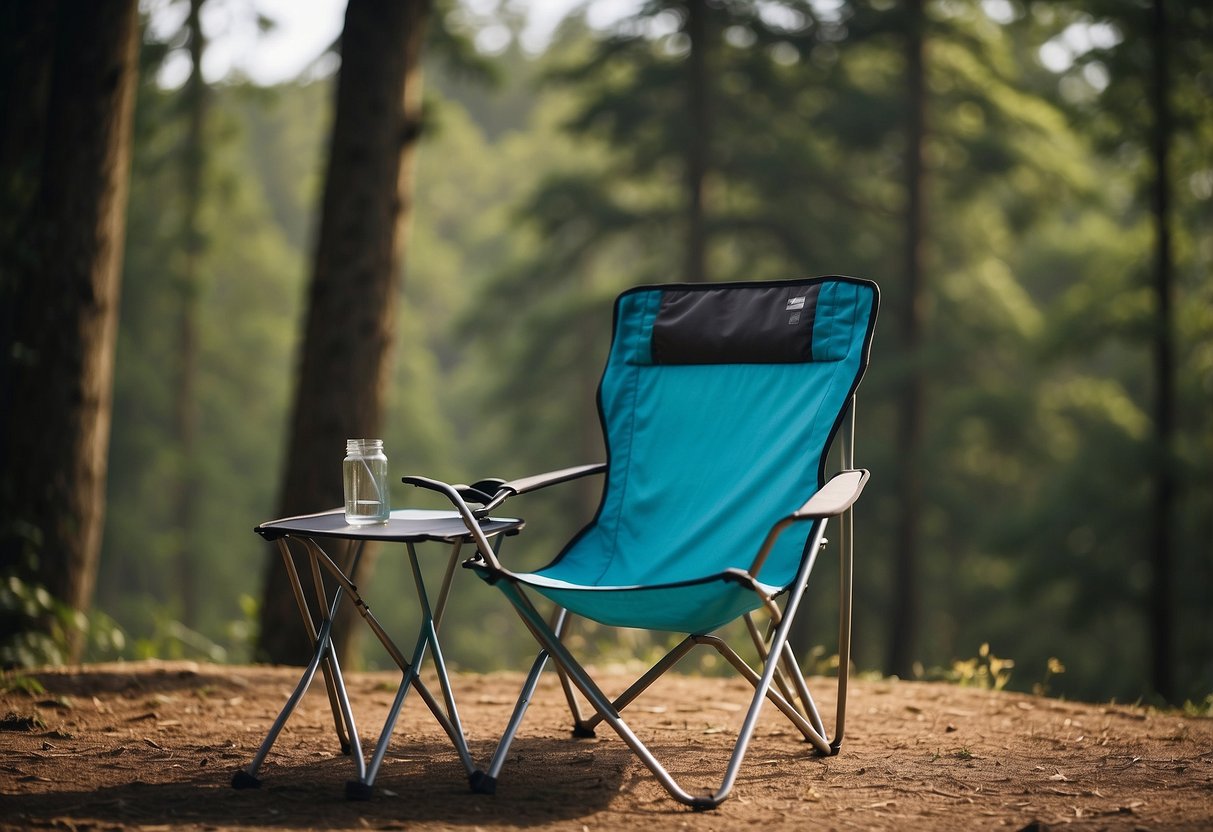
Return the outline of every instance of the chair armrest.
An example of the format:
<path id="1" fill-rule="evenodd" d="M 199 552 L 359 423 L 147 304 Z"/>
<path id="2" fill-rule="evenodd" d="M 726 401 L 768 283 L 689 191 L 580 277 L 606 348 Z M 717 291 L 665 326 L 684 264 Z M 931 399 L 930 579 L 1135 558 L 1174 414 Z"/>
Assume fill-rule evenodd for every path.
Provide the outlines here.
<path id="1" fill-rule="evenodd" d="M 402 483 L 432 490 L 445 495 L 457 510 L 476 543 L 478 549 L 486 560 L 493 568 L 500 570 L 501 566 L 489 541 L 479 524 L 476 514 L 468 505 L 461 491 L 469 488 L 465 486 L 456 486 L 441 481 L 419 476 L 403 476 Z"/>
<path id="2" fill-rule="evenodd" d="M 470 486 L 457 485 L 453 486 L 466 501 L 474 506 L 473 513 L 478 517 L 484 516 L 498 508 L 510 497 L 536 491 L 546 487 L 570 481 L 585 476 L 604 472 L 607 467 L 605 463 L 595 463 L 556 470 L 510 481 L 495 479 L 483 480 Z"/>
<path id="3" fill-rule="evenodd" d="M 799 509 L 792 516 L 797 519 L 814 519 L 839 515 L 856 502 L 870 476 L 870 472 L 864 469 L 842 471 L 834 476 Z"/>
<path id="4" fill-rule="evenodd" d="M 589 475 L 604 472 L 607 466 L 603 462 L 557 470 L 507 482 L 497 479 L 482 480 L 472 485 L 454 485 L 425 477 L 412 475 L 402 477 L 403 483 L 432 490 L 445 495 L 455 507 L 474 538 L 482 554 L 491 567 L 498 571 L 504 571 L 478 522 L 478 518 L 485 517 L 512 496 L 522 494 Z M 488 494 L 489 489 L 495 489 L 494 493 Z M 475 508 L 468 504 L 470 499 Z"/>
<path id="5" fill-rule="evenodd" d="M 757 577 L 778 536 L 789 526 L 802 521 L 813 520 L 839 515 L 855 503 L 871 474 L 865 468 L 839 472 L 809 498 L 801 508 L 777 521 L 770 530 L 750 568 L 749 575 Z"/>
<path id="6" fill-rule="evenodd" d="M 605 463 L 596 463 L 566 468 L 539 474 L 503 483 L 499 489 L 511 491 L 513 495 L 523 494 L 553 485 L 573 480 L 585 476 L 604 472 L 607 467 Z"/>

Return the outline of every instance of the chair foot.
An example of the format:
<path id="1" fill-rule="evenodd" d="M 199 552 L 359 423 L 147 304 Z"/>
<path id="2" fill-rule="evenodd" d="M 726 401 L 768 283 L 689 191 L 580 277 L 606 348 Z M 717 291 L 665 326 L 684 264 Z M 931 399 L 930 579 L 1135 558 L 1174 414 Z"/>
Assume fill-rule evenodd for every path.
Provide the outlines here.
<path id="1" fill-rule="evenodd" d="M 469 775 L 469 784 L 472 792 L 479 794 L 495 794 L 497 781 L 496 777 L 491 777 L 481 770 L 477 769 Z"/>
<path id="2" fill-rule="evenodd" d="M 571 730 L 572 736 L 576 738 L 592 738 L 596 737 L 596 733 L 592 727 L 588 727 L 580 723 L 576 723 Z"/>
<path id="3" fill-rule="evenodd" d="M 714 797 L 710 795 L 694 798 L 690 804 L 691 809 L 696 812 L 708 811 L 716 809 L 721 802 Z"/>
<path id="4" fill-rule="evenodd" d="M 239 790 L 250 789 L 255 789 L 261 787 L 261 780 L 250 774 L 242 768 L 233 775 L 231 783 L 232 787 Z"/>
<path id="5" fill-rule="evenodd" d="M 373 795 L 373 786 L 365 783 L 360 780 L 350 780 L 346 782 L 345 791 L 347 800 L 356 801 L 369 801 Z"/>
<path id="6" fill-rule="evenodd" d="M 347 741 L 341 741 L 341 752 L 343 756 L 350 756 L 352 748 L 350 743 Z"/>

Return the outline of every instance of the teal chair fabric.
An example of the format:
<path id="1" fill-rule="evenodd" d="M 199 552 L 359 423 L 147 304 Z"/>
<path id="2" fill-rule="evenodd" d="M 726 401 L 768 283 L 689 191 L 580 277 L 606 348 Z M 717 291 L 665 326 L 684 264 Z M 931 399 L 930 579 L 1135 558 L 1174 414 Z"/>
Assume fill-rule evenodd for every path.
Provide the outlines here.
<path id="1" fill-rule="evenodd" d="M 757 593 L 731 579 L 730 568 L 748 568 L 771 525 L 793 512 L 825 482 L 825 456 L 867 363 L 877 308 L 875 284 L 852 278 L 820 278 L 776 283 L 637 287 L 616 301 L 613 341 L 599 391 L 599 406 L 609 457 L 604 491 L 596 518 L 546 568 L 514 577 L 571 612 L 604 624 L 690 633 L 706 633 L 763 604 Z M 756 578 L 772 594 L 787 586 L 795 575 L 806 546 L 807 530 L 781 535 Z"/>
<path id="2" fill-rule="evenodd" d="M 541 647 L 489 765 L 470 777 L 473 790 L 492 793 L 548 659 L 558 666 L 577 736 L 590 736 L 605 721 L 678 801 L 697 809 L 713 809 L 728 797 L 765 702 L 770 701 L 821 755 L 837 753 L 842 741 L 849 659 L 852 558 L 852 507 L 868 479 L 868 471 L 852 467 L 851 443 L 843 440 L 842 469 L 827 478 L 827 452 L 853 411 L 854 396 L 869 361 L 878 305 L 876 284 L 851 277 L 823 277 L 789 281 L 637 287 L 616 300 L 611 349 L 597 394 L 608 457 L 606 464 L 583 465 L 512 481 L 486 480 L 471 486 L 456 486 L 417 476 L 403 481 L 441 492 L 453 502 L 477 542 L 478 553 L 465 564 L 503 592 Z M 695 795 L 670 775 L 621 714 L 624 709 L 691 650 L 703 646 L 714 649 L 755 688 L 719 788 Z M 506 568 L 481 528 L 482 518 L 512 497 L 599 473 L 606 475 L 597 515 L 546 566 L 530 573 Z M 839 661 L 837 709 L 831 738 L 787 640 L 830 520 L 839 521 Z M 682 633 L 681 641 L 625 691 L 609 697 L 566 644 L 567 626 L 578 616 L 607 625 Z M 743 617 L 760 665 L 751 666 L 714 630 Z M 539 595 L 556 606 L 547 619 L 533 601 Z M 574 690 L 591 704 L 593 715 L 585 715 Z"/>

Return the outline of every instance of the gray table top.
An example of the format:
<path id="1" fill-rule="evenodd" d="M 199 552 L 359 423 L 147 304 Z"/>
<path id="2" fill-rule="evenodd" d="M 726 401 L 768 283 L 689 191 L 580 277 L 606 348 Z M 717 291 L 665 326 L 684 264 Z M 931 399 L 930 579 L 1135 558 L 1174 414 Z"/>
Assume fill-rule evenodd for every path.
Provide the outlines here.
<path id="1" fill-rule="evenodd" d="M 320 513 L 272 520 L 257 526 L 254 531 L 267 540 L 273 540 L 283 537 L 322 537 L 416 543 L 428 541 L 452 543 L 458 540 L 471 541 L 471 535 L 457 512 L 419 509 L 394 509 L 387 523 L 368 525 L 350 525 L 346 523 L 344 510 L 339 508 Z M 524 521 L 512 518 L 487 518 L 480 521 L 486 536 L 517 534 L 524 526 Z"/>

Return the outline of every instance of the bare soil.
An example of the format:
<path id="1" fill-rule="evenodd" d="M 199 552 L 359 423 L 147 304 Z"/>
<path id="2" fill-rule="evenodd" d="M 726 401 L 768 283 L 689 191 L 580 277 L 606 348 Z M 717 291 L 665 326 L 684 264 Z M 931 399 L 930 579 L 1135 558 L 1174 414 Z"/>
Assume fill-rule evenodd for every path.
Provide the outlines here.
<path id="1" fill-rule="evenodd" d="M 461 829 L 607 830 L 642 826 L 649 830 L 817 829 L 1032 830 L 1213 830 L 1213 721 L 1125 705 L 1095 705 L 934 684 L 882 680 L 851 683 L 845 743 L 837 757 L 818 757 L 774 708 L 766 708 L 731 797 L 715 811 L 692 812 L 671 800 L 608 727 L 592 739 L 571 739 L 567 709 L 554 675 L 547 673 L 493 795 L 471 794 L 463 768 L 445 735 L 415 694 L 410 694 L 370 801 L 348 801 L 343 788 L 354 767 L 337 745 L 323 683 L 318 678 L 261 769 L 261 789 L 235 790 L 231 775 L 248 763 L 298 677 L 299 669 L 140 662 L 37 672 L 45 693 L 0 693 L 0 830 L 43 828 L 118 830 L 195 829 Z M 680 676 L 663 680 L 625 712 L 675 776 L 695 792 L 716 789 L 747 699 L 745 682 Z M 484 766 L 511 711 L 521 675 L 455 675 L 453 685 L 474 758 Z M 363 735 L 377 732 L 394 693 L 399 674 L 365 673 L 346 678 Z M 828 724 L 833 713 L 833 680 L 820 679 L 814 686 Z M 626 685 L 623 676 L 608 678 L 616 690 Z"/>

